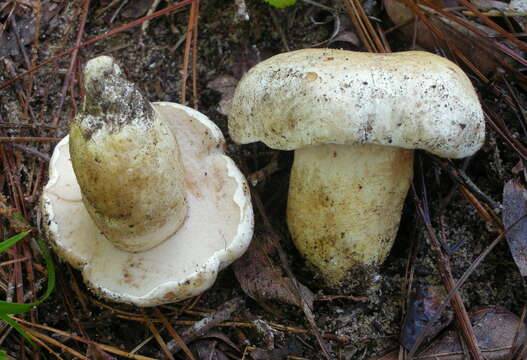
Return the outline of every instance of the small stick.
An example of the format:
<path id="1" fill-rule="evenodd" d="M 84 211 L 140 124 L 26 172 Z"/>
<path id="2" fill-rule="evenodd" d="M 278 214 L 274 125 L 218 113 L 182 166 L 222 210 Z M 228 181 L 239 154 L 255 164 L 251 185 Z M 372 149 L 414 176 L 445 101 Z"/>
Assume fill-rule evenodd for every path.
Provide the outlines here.
<path id="1" fill-rule="evenodd" d="M 197 17 L 198 7 L 197 0 L 191 0 L 191 7 L 188 21 L 184 53 L 182 74 L 181 85 L 180 102 L 185 105 L 186 101 L 186 91 L 188 74 L 189 60 L 190 56 L 191 48 L 194 38 L 194 32 L 196 31 L 197 23 Z"/>
<path id="2" fill-rule="evenodd" d="M 41 152 L 31 147 L 26 146 L 15 143 L 11 144 L 8 145 L 16 149 L 22 150 L 32 155 L 34 155 L 41 158 L 47 162 L 51 161 L 50 160 L 50 156 L 47 154 Z"/>
<path id="3" fill-rule="evenodd" d="M 165 356 L 170 360 L 175 360 L 175 359 L 169 350 L 166 343 L 163 339 L 159 333 L 159 332 L 151 320 L 146 316 L 145 315 L 146 324 L 153 336 L 156 340 L 161 348 Z"/>
<path id="4" fill-rule="evenodd" d="M 272 226 L 266 213 L 262 200 L 255 190 L 251 187 L 251 194 L 254 202 L 263 220 L 264 225 L 272 236 L 274 240 L 275 247 L 279 255 L 280 260 L 290 280 L 290 282 L 293 286 L 292 293 L 300 300 L 305 317 L 312 329 L 312 332 L 316 339 L 322 351 L 322 353 L 327 360 L 331 358 L 322 337 L 314 320 L 314 316 L 311 308 L 305 302 L 301 292 L 297 281 L 288 264 L 286 256 L 284 251 L 280 245 L 278 240 L 280 236 L 276 232 Z"/>
<path id="5" fill-rule="evenodd" d="M 188 357 L 188 358 L 192 360 L 196 360 L 192 353 L 184 341 L 174 328 L 159 309 L 155 306 L 154 311 L 161 322 L 167 330 L 168 332 L 176 342 L 183 350 Z"/>
<path id="6" fill-rule="evenodd" d="M 478 8 L 468 1 L 466 0 L 460 0 L 461 3 L 473 12 L 485 23 L 491 28 L 498 32 L 520 48 L 524 51 L 527 51 L 527 44 L 521 41 L 514 37 L 508 32 L 500 26 L 481 13 Z"/>
<path id="7" fill-rule="evenodd" d="M 33 327 L 42 329 L 50 331 L 55 333 L 72 339 L 89 345 L 94 345 L 107 352 L 124 357 L 128 359 L 139 360 L 157 360 L 150 357 L 140 355 L 132 354 L 115 347 L 98 343 L 77 335 L 70 333 L 54 328 L 36 323 L 31 322 L 14 316 L 10 316 L 10 318 L 20 323 L 28 325 Z"/>
<path id="8" fill-rule="evenodd" d="M 73 72 L 77 59 L 79 49 L 75 49 L 72 53 L 68 70 L 61 91 L 61 95 L 59 99 L 59 102 L 53 114 L 52 126 L 57 126 L 67 92 L 69 88 L 73 78 Z M 84 34 L 85 24 L 86 24 L 88 11 L 89 10 L 90 0 L 84 0 L 83 6 L 83 10 L 75 44 L 78 47 L 82 42 L 82 38 Z"/>
<path id="9" fill-rule="evenodd" d="M 86 41 L 81 44 L 64 51 L 52 57 L 24 72 L 5 82 L 0 85 L 0 91 L 6 87 L 9 86 L 21 78 L 34 72 L 44 66 L 54 62 L 60 58 L 73 52 L 74 51 L 90 45 L 104 39 L 124 31 L 141 24 L 146 21 L 166 14 L 193 2 L 193 0 L 184 0 L 176 4 L 169 6 L 150 15 L 148 15 L 121 26 L 106 33 Z"/>
<path id="10" fill-rule="evenodd" d="M 198 80 L 197 82 L 198 74 L 198 67 L 197 63 L 198 55 L 198 41 L 199 7 L 200 5 L 199 0 L 196 0 L 195 26 L 193 35 L 194 35 L 192 51 L 192 83 L 193 103 L 194 109 L 198 109 L 199 102 L 198 87 Z"/>
<path id="11" fill-rule="evenodd" d="M 425 213 L 427 209 L 422 206 L 414 187 L 412 186 L 415 204 L 418 212 L 423 219 L 431 247 L 435 255 L 440 276 L 442 279 L 445 287 L 449 292 L 453 290 L 455 286 L 455 282 L 452 275 L 448 257 L 442 251 L 439 241 L 435 235 L 428 217 Z M 477 340 L 474 334 L 471 323 L 459 292 L 455 291 L 451 300 L 451 304 L 455 312 L 456 319 L 464 339 L 469 349 L 471 357 L 475 360 L 484 360 L 482 353 L 478 346 Z M 409 354 L 410 359 L 414 355 L 417 348 L 418 342 L 415 342 Z"/>
<path id="12" fill-rule="evenodd" d="M 243 299 L 239 297 L 235 297 L 224 304 L 215 312 L 205 317 L 201 320 L 195 323 L 181 334 L 181 338 L 187 343 L 204 335 L 207 331 L 230 318 L 234 312 L 238 310 L 244 303 Z M 167 344 L 168 349 L 173 353 L 178 352 L 181 348 L 179 344 L 174 340 L 170 340 Z"/>
<path id="13" fill-rule="evenodd" d="M 443 161 L 433 156 L 430 156 L 434 162 L 440 165 L 443 169 L 447 170 L 458 184 L 466 186 L 469 189 L 478 197 L 489 205 L 490 205 L 492 209 L 499 210 L 503 209 L 503 205 L 497 202 L 492 199 L 481 190 L 477 186 L 462 169 L 458 169 L 454 167 L 452 163 L 447 161 Z"/>
<path id="14" fill-rule="evenodd" d="M 58 142 L 63 139 L 62 138 L 50 137 L 10 137 L 0 136 L 0 143 L 11 143 L 32 142 L 36 142 L 45 143 L 54 142 Z"/>

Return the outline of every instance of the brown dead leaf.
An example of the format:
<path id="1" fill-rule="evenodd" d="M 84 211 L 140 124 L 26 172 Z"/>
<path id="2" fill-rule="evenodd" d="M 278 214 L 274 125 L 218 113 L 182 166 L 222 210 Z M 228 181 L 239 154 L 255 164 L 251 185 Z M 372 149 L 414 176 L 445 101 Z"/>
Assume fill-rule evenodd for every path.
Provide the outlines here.
<path id="1" fill-rule="evenodd" d="M 487 360 L 499 360 L 506 359 L 508 355 L 516 333 L 519 323 L 518 317 L 501 307 L 496 306 L 484 308 L 471 314 L 471 319 L 478 344 L 483 354 Z M 442 354 L 452 354 L 440 357 L 443 360 L 460 360 L 464 359 L 463 349 L 459 341 L 459 337 L 455 331 L 449 331 L 441 337 L 428 349 L 421 353 L 417 358 L 433 358 Z M 525 341 L 526 337 L 525 325 L 522 325 L 519 332 L 517 343 L 521 344 Z"/>
<path id="2" fill-rule="evenodd" d="M 87 356 L 89 359 L 98 360 L 117 360 L 116 358 L 112 356 L 105 352 L 95 345 L 93 344 L 89 344 L 88 347 Z"/>
<path id="3" fill-rule="evenodd" d="M 240 349 L 232 341 L 228 336 L 223 333 L 219 331 L 211 331 L 201 337 L 203 338 L 201 339 L 213 339 L 220 340 L 227 345 L 239 353 L 241 353 Z"/>
<path id="4" fill-rule="evenodd" d="M 496 306 L 489 306 L 471 313 L 470 317 L 478 344 L 486 360 L 503 360 L 507 359 L 518 329 L 520 322 L 518 317 L 502 307 Z M 460 343 L 460 338 L 455 329 L 447 332 L 436 340 L 425 350 L 419 353 L 414 359 L 424 359 L 459 360 L 465 359 L 462 345 Z M 527 338 L 527 333 L 524 324 L 519 329 L 516 344 L 523 344 Z M 375 360 L 398 360 L 398 352 L 395 351 L 381 357 L 375 358 Z"/>
<path id="5" fill-rule="evenodd" d="M 275 53 L 267 49 L 260 49 L 255 46 L 250 47 L 241 47 L 233 50 L 235 54 L 236 61 L 229 70 L 230 75 L 228 74 L 222 74 L 215 78 L 207 84 L 207 87 L 213 90 L 218 91 L 221 95 L 221 99 L 217 111 L 226 116 L 228 115 L 235 89 L 240 78 L 251 68 L 260 62 L 274 55 Z"/>
<path id="6" fill-rule="evenodd" d="M 287 358 L 291 355 L 297 355 L 301 354 L 303 350 L 303 346 L 299 341 L 293 338 L 284 346 L 276 349 L 270 350 L 266 350 L 258 348 L 255 349 L 250 352 L 250 355 L 253 360 L 278 360 Z"/>
<path id="7" fill-rule="evenodd" d="M 527 218 L 524 217 L 527 213 L 527 191 L 524 186 L 514 179 L 505 184 L 503 195 L 503 218 L 504 226 L 508 229 L 519 220 L 517 224 L 507 232 L 506 237 L 512 255 L 517 265 L 522 276 L 527 276 Z"/>
<path id="8" fill-rule="evenodd" d="M 15 56 L 20 54 L 20 49 L 18 44 L 17 37 L 18 37 L 21 45 L 24 46 L 29 44 L 33 40 L 35 29 L 35 21 L 34 17 L 26 17 L 28 18 L 16 19 L 16 27 L 13 27 L 12 23 L 10 24 L 9 29 L 5 31 L 0 38 L 0 57 L 9 56 Z"/>
<path id="9" fill-rule="evenodd" d="M 129 2 L 121 14 L 123 18 L 133 19 L 138 18 L 144 16 L 153 4 L 153 0 L 137 0 Z"/>
<path id="10" fill-rule="evenodd" d="M 226 360 L 230 359 L 224 354 L 224 352 L 217 348 L 218 343 L 216 341 L 206 340 L 199 340 L 194 342 L 191 346 L 192 351 L 196 354 L 198 359 L 211 360 Z"/>
<path id="11" fill-rule="evenodd" d="M 412 296 L 406 316 L 402 331 L 401 342 L 406 349 L 410 350 L 421 333 L 425 329 L 429 322 L 436 314 L 437 310 L 446 296 L 446 293 L 443 286 L 418 286 L 415 292 Z M 452 312 L 444 313 L 440 320 L 433 326 L 427 336 L 428 339 L 432 339 L 441 331 L 449 325 L 453 318 Z"/>
<path id="12" fill-rule="evenodd" d="M 236 86 L 238 81 L 235 77 L 228 75 L 220 75 L 208 83 L 207 87 L 220 93 L 221 95 L 221 99 L 219 105 L 217 109 L 221 114 L 227 116 L 230 110 L 232 100 Z"/>
<path id="13" fill-rule="evenodd" d="M 275 252 L 274 248 L 268 235 L 263 235 L 254 238 L 251 245 L 245 255 L 233 264 L 233 268 L 236 276 L 242 288 L 247 295 L 256 300 L 276 300 L 297 306 L 303 308 L 301 299 L 295 296 L 294 286 L 289 278 L 283 276 L 281 268 L 274 266 L 270 258 Z M 313 306 L 314 295 L 309 289 L 301 284 L 299 284 L 301 295 L 305 303 L 312 309 Z"/>
<path id="14" fill-rule="evenodd" d="M 503 61 L 511 65 L 515 63 L 511 58 L 498 51 L 488 43 L 481 40 L 479 35 L 443 16 L 435 13 L 430 9 L 434 15 L 429 17 L 429 21 L 443 34 L 445 38 L 463 52 L 466 57 L 478 70 L 487 75 L 494 74 Z M 432 32 L 422 21 L 415 22 L 413 12 L 404 4 L 404 0 L 384 0 L 386 10 L 390 18 L 395 25 L 402 25 L 399 29 L 407 40 L 411 42 L 415 41 L 421 47 L 430 51 L 437 49 L 438 43 Z M 465 22 L 485 33 L 489 37 L 494 37 L 498 35 L 493 29 L 465 18 Z M 446 7 L 444 0 L 432 0 L 431 2 L 440 7 Z M 516 46 L 506 43 L 514 50 Z"/>
<path id="15" fill-rule="evenodd" d="M 2 24 L 5 28 L 4 32 L 0 32 L 0 57 L 11 56 L 15 56 L 20 54 L 20 45 L 25 46 L 29 44 L 33 41 L 35 34 L 35 16 L 33 12 L 25 9 L 24 10 L 11 15 L 13 18 L 9 20 L 7 24 Z M 41 5 L 43 11 L 40 24 L 40 35 L 55 27 L 57 24 L 53 21 L 55 17 L 64 6 L 63 4 L 59 6 L 49 1 L 43 1 Z"/>

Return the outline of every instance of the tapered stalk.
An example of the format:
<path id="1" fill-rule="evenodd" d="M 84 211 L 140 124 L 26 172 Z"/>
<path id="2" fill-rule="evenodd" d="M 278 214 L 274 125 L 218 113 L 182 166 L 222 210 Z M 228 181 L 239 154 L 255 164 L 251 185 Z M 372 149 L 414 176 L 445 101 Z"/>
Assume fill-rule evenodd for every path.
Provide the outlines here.
<path id="1" fill-rule="evenodd" d="M 70 134 L 70 151 L 72 163 L 87 211 L 101 232 L 116 246 L 122 249 L 135 252 L 150 249 L 175 233 L 185 220 L 187 209 L 183 167 L 177 142 L 167 124 L 144 97 L 134 84 L 125 80 L 119 68 L 110 57 L 102 56 L 88 62 L 85 73 L 86 97 L 81 111 L 72 124 Z"/>

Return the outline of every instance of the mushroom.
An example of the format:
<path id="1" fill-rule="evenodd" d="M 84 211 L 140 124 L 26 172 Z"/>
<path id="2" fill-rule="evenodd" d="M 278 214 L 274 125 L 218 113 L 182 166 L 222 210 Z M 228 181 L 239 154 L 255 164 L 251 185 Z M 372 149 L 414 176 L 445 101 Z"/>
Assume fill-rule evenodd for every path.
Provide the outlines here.
<path id="1" fill-rule="evenodd" d="M 167 102 L 149 103 L 134 84 L 125 80 L 119 67 L 110 57 L 102 56 L 89 61 L 85 70 L 86 95 L 80 112 L 72 124 L 70 133 L 56 147 L 50 162 L 49 181 L 44 189 L 41 202 L 45 231 L 56 252 L 64 259 L 80 270 L 88 286 L 97 294 L 110 300 L 148 306 L 177 301 L 199 294 L 211 286 L 220 270 L 242 255 L 249 245 L 253 231 L 253 213 L 246 181 L 234 162 L 224 154 L 224 139 L 220 129 L 204 115 L 186 106 Z"/>
<path id="2" fill-rule="evenodd" d="M 376 54 L 327 49 L 306 49 L 277 55 L 255 66 L 240 81 L 235 93 L 229 117 L 229 132 L 234 141 L 243 144 L 259 141 L 274 149 L 295 150 L 294 161 L 291 173 L 287 206 L 287 223 L 295 245 L 306 258 L 319 269 L 328 284 L 335 285 L 347 277 L 348 272 L 373 274 L 389 253 L 398 229 L 403 205 L 413 174 L 413 149 L 423 149 L 442 157 L 460 158 L 472 155 L 483 145 L 485 132 L 483 114 L 476 94 L 468 78 L 458 66 L 446 59 L 426 52 L 408 52 L 389 54 Z"/>

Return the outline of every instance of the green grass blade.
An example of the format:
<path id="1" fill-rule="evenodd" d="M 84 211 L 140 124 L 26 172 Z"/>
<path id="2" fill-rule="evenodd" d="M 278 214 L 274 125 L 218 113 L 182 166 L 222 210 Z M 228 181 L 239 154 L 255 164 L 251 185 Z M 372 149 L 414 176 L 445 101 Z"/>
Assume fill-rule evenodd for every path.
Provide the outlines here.
<path id="1" fill-rule="evenodd" d="M 21 222 L 25 224 L 27 224 L 27 223 L 26 219 L 20 214 L 16 213 L 11 215 L 13 216 L 12 217 Z"/>
<path id="2" fill-rule="evenodd" d="M 49 250 L 42 239 L 40 237 L 37 241 L 42 253 L 45 260 L 48 274 L 48 279 L 47 288 L 45 293 L 42 298 L 37 301 L 33 303 L 22 304 L 18 303 L 13 303 L 5 301 L 0 301 L 0 315 L 13 314 L 18 314 L 25 313 L 29 311 L 35 306 L 39 305 L 49 297 L 53 291 L 55 286 L 56 280 L 56 276 L 54 264 Z M 7 241 L 13 238 L 6 240 Z"/>
<path id="3" fill-rule="evenodd" d="M 56 281 L 56 276 L 54 264 L 49 250 L 44 242 L 40 237 L 37 241 L 45 260 L 48 276 L 47 289 L 43 296 L 36 302 L 24 304 L 7 302 L 8 301 L 0 301 L 0 319 L 2 320 L 19 332 L 31 345 L 36 346 L 28 335 L 17 322 L 9 317 L 8 314 L 19 314 L 28 312 L 34 307 L 40 304 L 50 296 L 54 289 Z M 10 238 L 0 243 L 0 252 L 4 251 L 15 244 L 29 234 L 31 231 L 26 231 Z M 6 354 L 0 351 L 0 360 L 7 358 Z"/>
<path id="4" fill-rule="evenodd" d="M 12 327 L 17 331 L 33 346 L 35 346 L 34 342 L 33 342 L 29 336 L 16 321 L 10 318 L 6 315 L 4 314 L 0 314 L 0 319 L 5 322 Z"/>
<path id="5" fill-rule="evenodd" d="M 40 304 L 46 300 L 50 296 L 53 291 L 55 287 L 56 281 L 56 274 L 54 265 L 52 257 L 50 252 L 48 248 L 43 239 L 39 237 L 37 240 L 37 242 L 45 260 L 48 275 L 48 279 L 47 288 L 45 293 L 40 300 L 35 303 L 35 306 Z"/>
<path id="6" fill-rule="evenodd" d="M 296 4 L 296 0 L 263 0 L 276 8 L 283 8 L 295 5 Z"/>
<path id="7" fill-rule="evenodd" d="M 32 231 L 27 231 L 18 234 L 2 242 L 0 242 L 0 253 L 3 252 L 21 240 L 31 232 Z"/>

